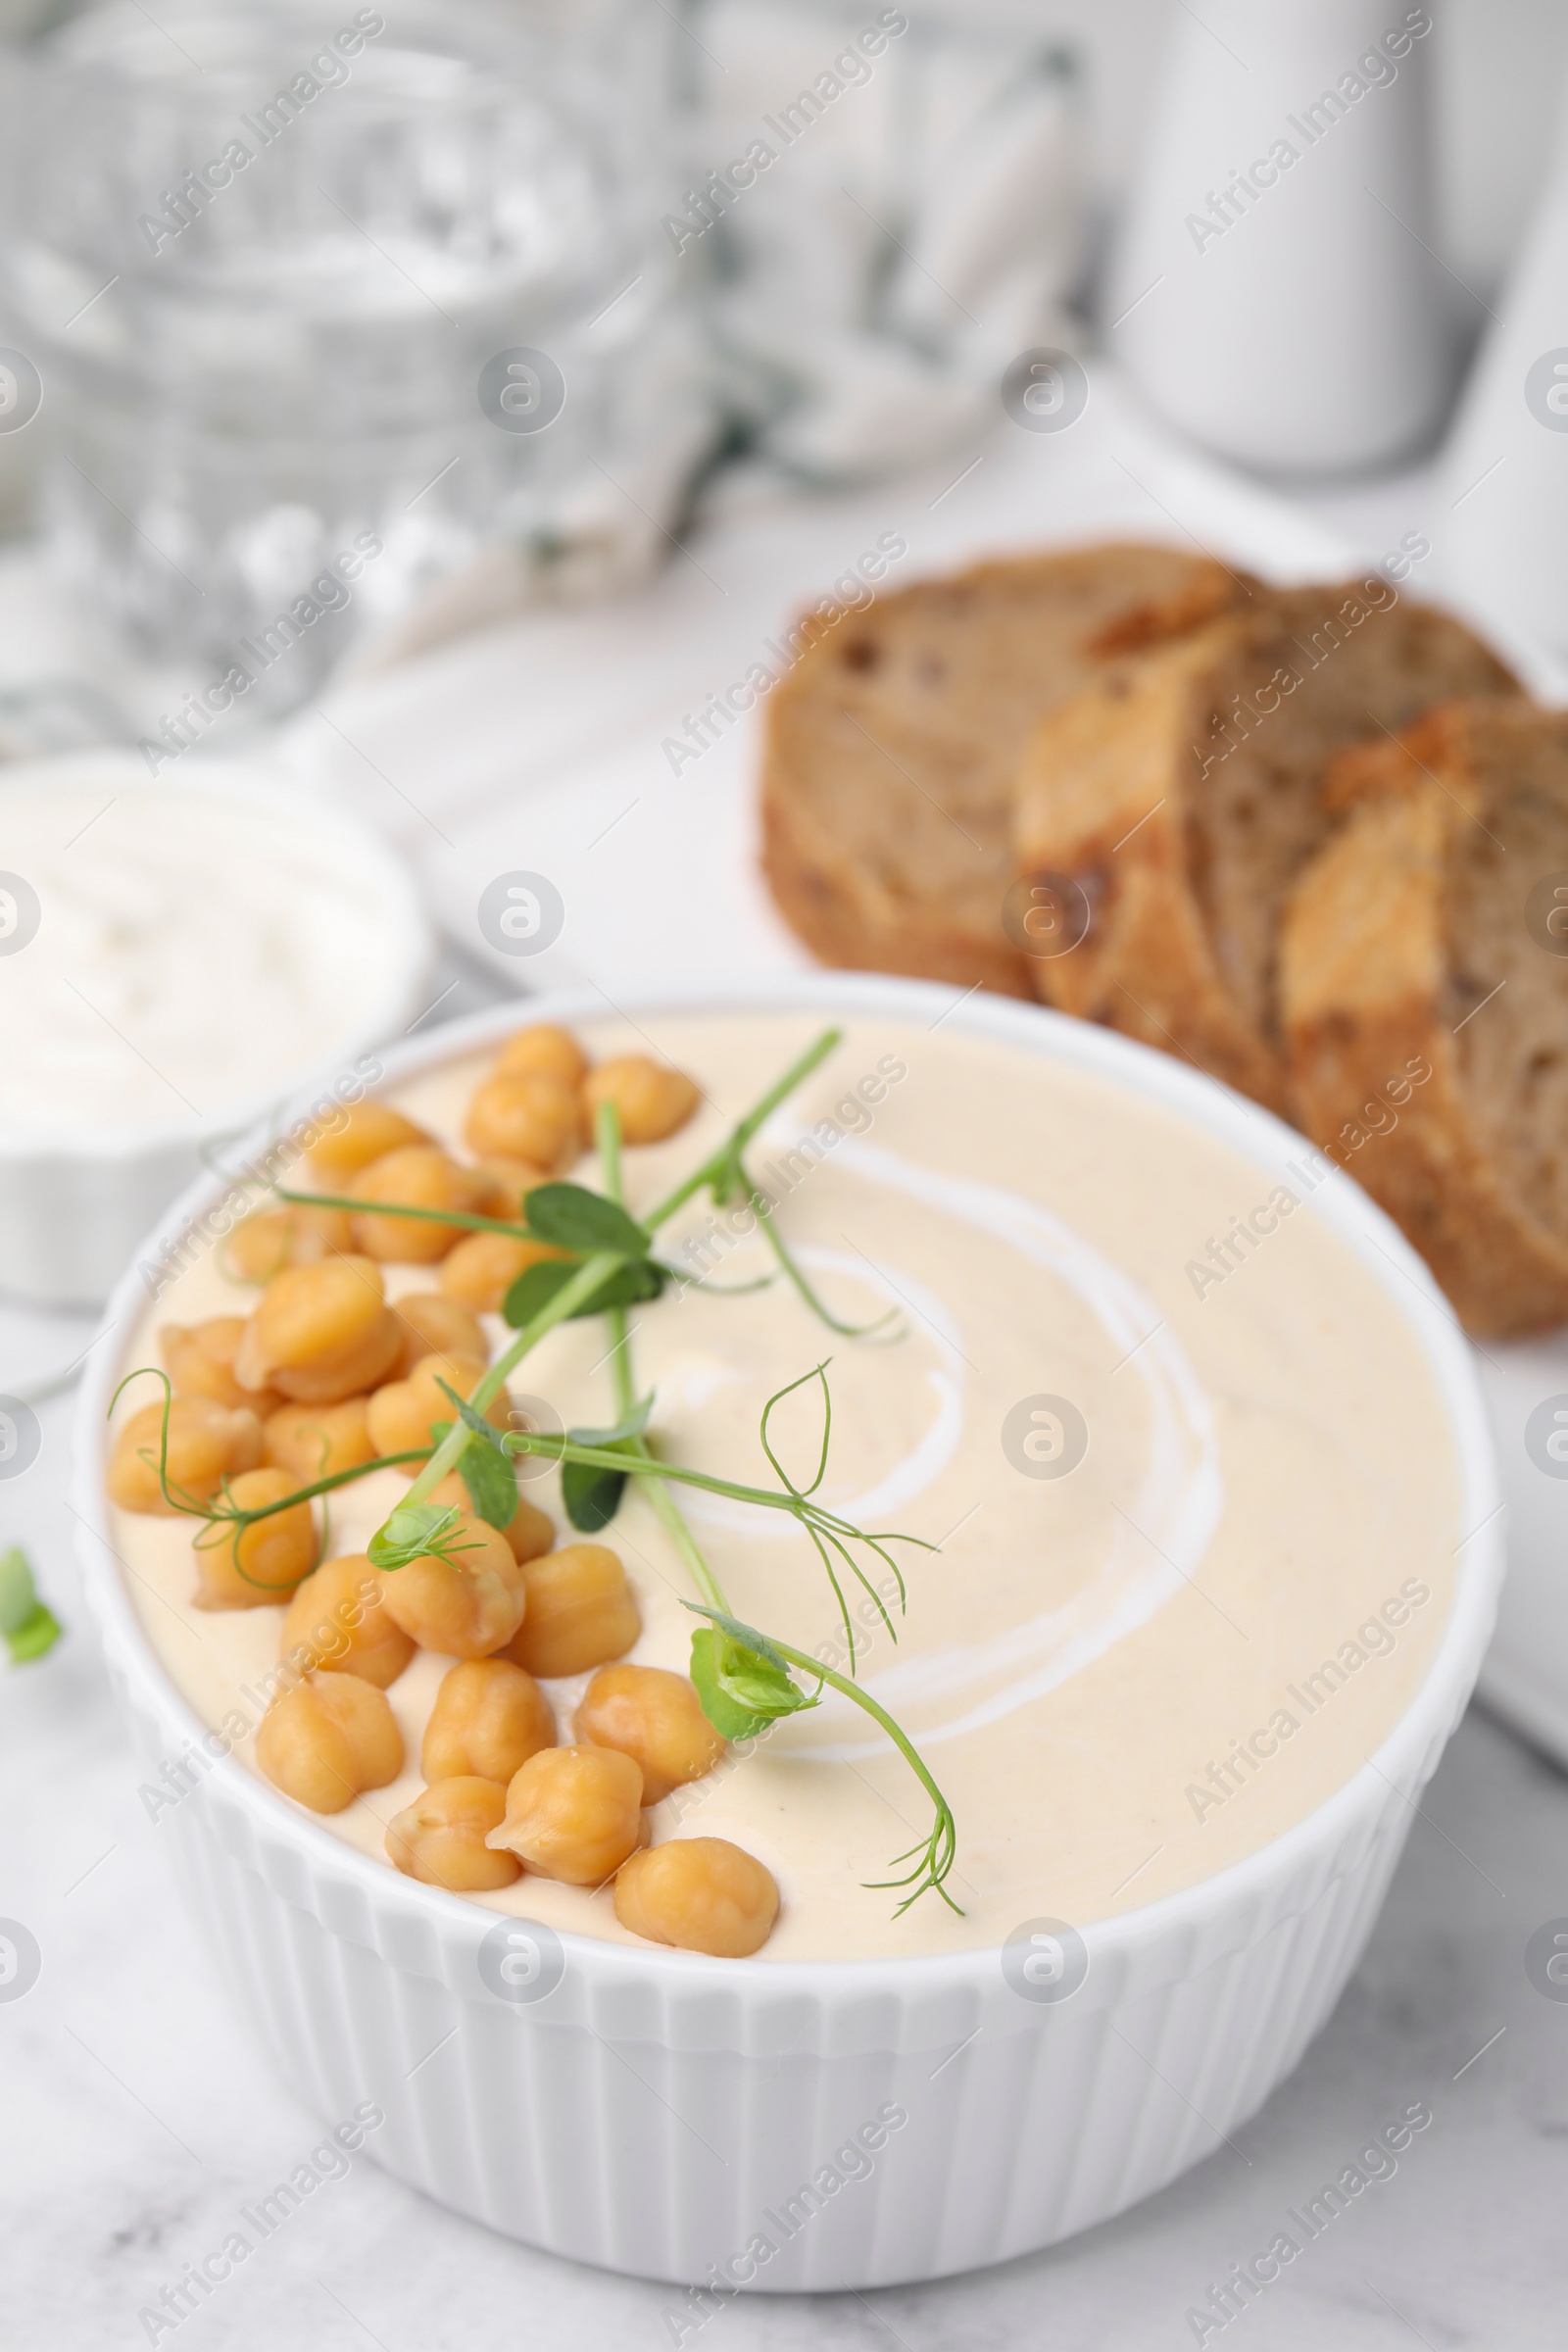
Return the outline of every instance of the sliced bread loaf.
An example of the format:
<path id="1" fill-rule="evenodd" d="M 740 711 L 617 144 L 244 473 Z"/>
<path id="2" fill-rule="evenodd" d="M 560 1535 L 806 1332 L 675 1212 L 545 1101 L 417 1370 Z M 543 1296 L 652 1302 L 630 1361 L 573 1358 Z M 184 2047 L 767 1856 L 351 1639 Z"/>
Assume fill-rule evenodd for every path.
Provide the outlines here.
<path id="1" fill-rule="evenodd" d="M 1013 778 L 1028 733 L 1042 714 L 1088 684 L 1114 657 L 1192 629 L 1225 609 L 1256 602 L 1256 584 L 1213 562 L 1154 546 L 1113 545 L 981 564 L 956 577 L 920 582 L 825 626 L 813 616 L 808 647 L 769 701 L 762 783 L 763 869 L 784 918 L 819 958 L 837 965 L 903 972 L 1029 996 L 1028 963 L 1004 924 L 1003 905 L 1012 881 L 1011 811 Z"/>
<path id="2" fill-rule="evenodd" d="M 1389 1210 L 1426 1259 L 1467 1325 L 1481 1335 L 1520 1334 L 1568 1320 L 1568 715 L 1512 700 L 1461 703 L 1435 711 L 1401 737 L 1344 755 L 1329 770 L 1324 796 L 1348 820 L 1301 876 L 1286 908 L 1280 947 L 1280 1006 L 1297 1120 Z"/>
<path id="3" fill-rule="evenodd" d="M 1276 1001 L 1276 937 L 1285 896 L 1330 827 L 1319 790 L 1331 758 L 1348 743 L 1401 727 L 1440 699 L 1510 690 L 1511 676 L 1461 622 L 1400 597 L 1385 577 L 1274 595 L 1263 612 L 1221 619 L 1172 645 L 1116 664 L 1034 730 L 1019 770 L 1014 817 L 1018 873 L 1059 919 L 1045 925 L 1047 952 L 1029 957 L 1030 978 L 1046 1002 L 1173 1052 L 1275 1108 L 1287 1107 Z"/>

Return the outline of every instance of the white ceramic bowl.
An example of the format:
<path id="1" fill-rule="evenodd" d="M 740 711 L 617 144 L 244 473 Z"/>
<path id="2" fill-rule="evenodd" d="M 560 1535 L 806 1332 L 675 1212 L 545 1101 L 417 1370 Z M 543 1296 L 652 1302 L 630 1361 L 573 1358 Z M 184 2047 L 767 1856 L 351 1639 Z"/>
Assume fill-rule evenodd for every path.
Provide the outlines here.
<path id="1" fill-rule="evenodd" d="M 88 1123 L 43 1136 L 0 1125 L 0 1295 L 54 1306 L 98 1305 L 151 1224 L 203 1167 L 203 1154 L 249 1130 L 286 1095 L 329 1084 L 368 1051 L 401 1033 L 422 1003 L 434 956 L 430 925 L 407 870 L 376 834 L 257 762 L 204 760 L 192 755 L 160 785 L 192 789 L 288 814 L 298 833 L 312 833 L 375 895 L 387 946 L 381 983 L 360 1019 L 332 1041 L 330 1051 L 291 1072 L 285 1085 L 241 1095 L 217 1117 L 189 1113 L 154 1122 L 95 1127 Z M 138 754 L 110 750 L 16 763 L 0 771 L 0 815 L 6 795 L 22 787 L 92 786 L 110 800 L 148 790 L 152 780 Z M 0 866 L 7 865 L 0 822 Z"/>
<path id="2" fill-rule="evenodd" d="M 1332 1798 L 1264 1850 L 1188 1890 L 1086 1931 L 1089 1973 L 1071 1998 L 1048 2005 L 1017 1997 L 994 1949 L 891 1961 L 736 1963 L 544 1932 L 411 1880 L 352 1850 L 231 1759 L 216 1763 L 162 1819 L 181 1883 L 211 1929 L 223 1971 L 303 2102 L 328 2120 L 371 2098 L 387 2119 L 366 2144 L 387 2168 L 448 2205 L 538 2246 L 595 2265 L 682 2283 L 710 2277 L 768 2291 L 863 2287 L 938 2277 L 1026 2253 L 1114 2215 L 1209 2154 L 1259 2107 L 1328 2016 L 1368 1936 L 1425 1784 L 1465 1705 L 1493 1621 L 1500 1561 L 1494 1465 L 1470 1357 L 1424 1268 L 1381 1212 L 1348 1180 L 1323 1184 L 1309 1203 L 1349 1245 L 1419 1341 L 1448 1411 L 1466 1513 L 1452 1614 L 1425 1684 L 1380 1750 Z M 932 1019 L 1096 1073 L 1222 1138 L 1278 1182 L 1300 1140 L 1265 1114 L 1176 1062 L 1101 1030 L 1019 1004 L 883 977 L 811 974 L 676 993 L 629 1008 L 645 1015 L 752 1005 Z M 81 1396 L 76 1476 L 90 1602 L 136 1738 L 155 1766 L 189 1750 L 203 1730 L 144 1640 L 104 1530 L 105 1411 L 114 1369 L 106 1354 Z M 515 1025 L 506 1007 L 389 1057 L 394 1081 Z M 540 999 L 529 1009 L 568 1023 L 603 1015 L 600 999 Z M 673 2340 L 713 2308 L 671 2294 Z M 129 1316 L 141 1298 L 128 1277 L 110 1311 Z M 826 2168 L 859 2177 L 798 2196 Z"/>

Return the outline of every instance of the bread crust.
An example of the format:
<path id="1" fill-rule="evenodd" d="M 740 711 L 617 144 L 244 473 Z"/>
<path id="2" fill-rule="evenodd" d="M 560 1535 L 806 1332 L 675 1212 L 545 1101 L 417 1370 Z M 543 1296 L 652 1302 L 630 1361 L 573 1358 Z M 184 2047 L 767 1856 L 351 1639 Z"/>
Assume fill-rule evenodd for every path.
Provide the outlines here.
<path id="1" fill-rule="evenodd" d="M 1467 1328 L 1481 1337 L 1522 1336 L 1568 1320 L 1568 1240 L 1527 1199 L 1503 1139 L 1475 1097 L 1476 1056 L 1499 1051 L 1479 1027 L 1491 999 L 1478 993 L 1492 976 L 1456 981 L 1466 944 L 1454 937 L 1454 879 L 1475 862 L 1477 824 L 1505 851 L 1507 783 L 1531 750 L 1557 761 L 1568 787 L 1568 717 L 1514 700 L 1459 703 L 1432 713 L 1399 740 L 1362 747 L 1330 769 L 1324 794 L 1348 818 L 1295 887 L 1281 927 L 1280 995 L 1292 1106 L 1298 1124 L 1378 1200 L 1425 1258 Z M 1564 795 L 1559 857 L 1568 869 L 1568 795 Z M 1533 972 L 1528 961 L 1512 977 L 1527 988 Z M 1526 875 L 1508 885 L 1522 902 Z"/>
<path id="2" fill-rule="evenodd" d="M 795 934 L 819 961 L 834 968 L 875 970 L 942 981 L 1033 1001 L 1025 960 L 1000 929 L 994 941 L 949 924 L 941 901 L 900 903 L 886 892 L 879 897 L 835 853 L 834 845 L 808 826 L 798 826 L 775 795 L 762 805 L 762 866 L 776 905 Z"/>
<path id="3" fill-rule="evenodd" d="M 1016 791 L 1016 853 L 1021 876 L 1047 876 L 1083 894 L 1068 935 L 1089 917 L 1079 945 L 1028 967 L 1037 993 L 1055 1007 L 1171 1052 L 1238 1090 L 1277 1106 L 1283 1102 L 1283 1080 L 1274 1057 L 1245 1019 L 1222 979 L 1188 872 L 1190 753 L 1208 682 L 1225 662 L 1271 637 L 1271 623 L 1229 618 L 1167 648 L 1119 665 L 1098 684 L 1044 721 L 1032 739 Z"/>
<path id="4" fill-rule="evenodd" d="M 1261 612 L 1223 618 L 1185 638 L 1118 665 L 1035 729 L 1019 770 L 1015 801 L 1015 849 L 1020 875 L 1049 875 L 1086 902 L 1090 927 L 1071 953 L 1030 958 L 1030 978 L 1046 1003 L 1180 1054 L 1218 1079 L 1282 1112 L 1290 1102 L 1274 1004 L 1274 926 L 1288 884 L 1318 847 L 1331 820 L 1318 790 L 1334 748 L 1375 725 L 1405 722 L 1440 691 L 1504 691 L 1511 677 L 1462 625 L 1425 608 L 1367 598 L 1368 582 L 1278 593 Z M 1253 822 L 1259 847 L 1255 887 L 1239 887 L 1239 835 Z"/>
<path id="5" fill-rule="evenodd" d="M 840 966 L 895 971 L 1030 998 L 1029 962 L 1005 929 L 1003 909 L 1012 878 L 1011 779 L 1029 725 L 1130 648 L 1157 644 L 1261 593 L 1256 583 L 1215 563 L 1164 548 L 1118 545 L 981 563 L 955 576 L 913 583 L 825 626 L 818 612 L 795 632 L 810 641 L 768 700 L 761 790 L 762 867 L 784 919 L 818 958 Z M 947 674 L 927 682 L 926 670 L 943 663 Z"/>

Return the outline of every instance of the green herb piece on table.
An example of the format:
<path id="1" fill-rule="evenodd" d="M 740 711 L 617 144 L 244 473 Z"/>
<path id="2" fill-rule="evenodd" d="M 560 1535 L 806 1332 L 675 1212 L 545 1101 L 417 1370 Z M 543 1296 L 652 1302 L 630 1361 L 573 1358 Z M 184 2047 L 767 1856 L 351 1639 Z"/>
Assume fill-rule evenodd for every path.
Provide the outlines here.
<path id="1" fill-rule="evenodd" d="M 48 1606 L 38 1597 L 28 1558 L 20 1546 L 13 1546 L 0 1555 L 0 1631 L 15 1664 L 30 1663 L 46 1654 L 60 1638 L 63 1630 Z"/>

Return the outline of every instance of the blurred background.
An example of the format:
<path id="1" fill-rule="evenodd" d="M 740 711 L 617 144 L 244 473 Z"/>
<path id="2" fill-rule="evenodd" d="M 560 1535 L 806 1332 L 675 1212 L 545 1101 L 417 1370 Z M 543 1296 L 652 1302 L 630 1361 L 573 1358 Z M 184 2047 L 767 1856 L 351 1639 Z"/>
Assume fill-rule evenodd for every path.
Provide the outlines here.
<path id="1" fill-rule="evenodd" d="M 0 407 L 0 747 L 143 738 L 237 665 L 251 673 L 216 742 L 293 711 L 347 662 L 391 661 L 529 604 L 608 596 L 653 574 L 716 498 L 848 488 L 983 443 L 1008 362 L 1033 347 L 1096 350 L 1120 363 L 1149 408 L 1225 459 L 1308 491 L 1433 461 L 1549 186 L 1568 24 L 1541 0 L 1407 11 L 1331 4 L 1262 24 L 1245 6 L 930 4 L 884 10 L 838 0 L 478 0 L 340 12 L 341 24 L 284 0 L 40 8 L 8 0 L 0 323 L 10 355 Z M 1225 249 L 1225 178 L 1284 129 L 1284 116 L 1387 32 L 1400 51 L 1304 173 Z M 1481 570 L 1508 574 L 1507 523 L 1493 516 Z"/>

